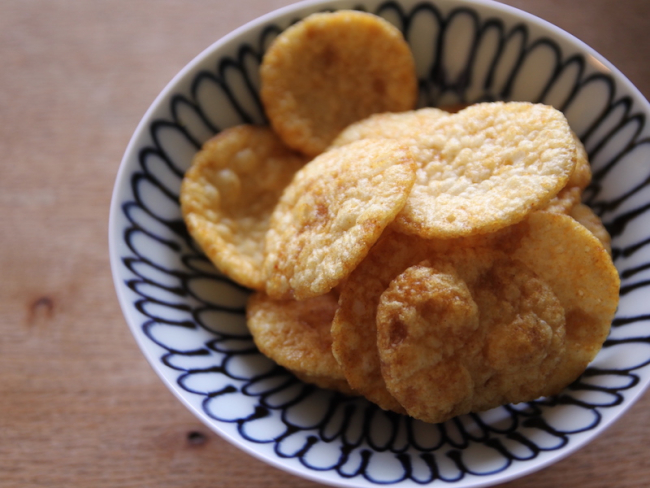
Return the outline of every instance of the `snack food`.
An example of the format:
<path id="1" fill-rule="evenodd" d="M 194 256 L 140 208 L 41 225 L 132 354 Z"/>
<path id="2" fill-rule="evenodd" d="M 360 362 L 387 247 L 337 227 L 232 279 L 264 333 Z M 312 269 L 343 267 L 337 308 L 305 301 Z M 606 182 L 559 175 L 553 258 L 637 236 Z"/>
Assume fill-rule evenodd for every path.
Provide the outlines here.
<path id="1" fill-rule="evenodd" d="M 267 277 L 266 290 L 269 296 L 278 299 L 303 299 L 326 293 L 346 278 L 367 253 L 386 227 L 405 204 L 415 177 L 415 164 L 408 149 L 391 140 L 364 140 L 323 153 L 300 170 L 284 192 L 272 215 L 269 229 L 266 235 L 264 269 Z"/>
<path id="2" fill-rule="evenodd" d="M 607 230 L 604 226 L 600 218 L 595 214 L 591 208 L 584 204 L 579 203 L 570 208 L 569 215 L 586 228 L 595 236 L 599 239 L 601 243 L 610 255 L 612 254 L 611 245 L 611 238 Z"/>
<path id="3" fill-rule="evenodd" d="M 597 215 L 579 201 L 592 176 L 587 153 L 562 114 L 552 107 L 524 102 L 481 103 L 446 111 L 435 108 L 411 109 L 416 96 L 410 53 L 404 51 L 404 41 L 386 21 L 361 12 L 344 11 L 333 14 L 315 14 L 289 28 L 277 38 L 262 62 L 262 96 L 272 130 L 242 126 L 224 131 L 199 152 L 183 183 L 180 200 L 189 230 L 217 266 L 234 280 L 258 291 L 248 300 L 247 323 L 259 350 L 304 381 L 349 394 L 361 394 L 382 408 L 430 422 L 442 422 L 454 416 L 558 393 L 580 375 L 601 348 L 617 306 L 619 279 L 611 258 L 610 237 Z M 399 96 L 392 95 L 397 78 L 405 80 Z M 287 145 L 314 157 L 308 163 Z M 355 83 L 372 72 L 375 82 Z M 390 51 L 395 55 L 379 67 Z"/>
<path id="4" fill-rule="evenodd" d="M 433 156 L 418 169 L 416 182 L 404 208 L 395 220 L 396 228 L 402 232 L 429 238 L 453 238 L 495 231 L 521 221 L 527 214 L 547 204 L 566 184 L 575 167 L 576 157 L 575 141 L 567 121 L 560 112 L 548 106 L 523 102 L 493 102 L 473 105 L 442 119 L 428 132 L 418 135 L 418 146 L 430 150 Z"/>
<path id="5" fill-rule="evenodd" d="M 417 83 L 414 61 L 409 47 L 399 30 L 384 19 L 368 13 L 348 10 L 329 13 L 319 13 L 311 15 L 282 32 L 265 53 L 260 72 L 262 84 L 261 97 L 271 125 L 287 145 L 312 157 L 320 154 L 345 127 L 374 113 L 414 109 L 417 95 Z"/>
<path id="6" fill-rule="evenodd" d="M 430 422 L 441 422 L 459 414 L 492 408 L 503 404 L 528 400 L 558 392 L 547 387 L 564 351 L 564 311 L 551 289 L 521 262 L 508 259 L 503 252 L 489 249 L 467 249 L 450 259 L 437 259 L 434 265 L 427 261 L 408 268 L 395 278 L 381 296 L 377 311 L 377 339 L 382 371 L 388 390 L 413 417 Z M 457 266 L 456 260 L 471 259 L 472 266 Z"/>
<path id="7" fill-rule="evenodd" d="M 524 221 L 484 241 L 458 242 L 444 249 L 428 241 L 427 260 L 407 268 L 394 278 L 380 296 L 376 314 L 377 342 L 382 375 L 388 391 L 412 416 L 431 422 L 440 422 L 462 413 L 485 410 L 507 403 L 517 403 L 557 393 L 577 378 L 593 359 L 605 340 L 618 302 L 618 275 L 602 245 L 589 231 L 568 216 L 536 211 Z M 363 277 L 353 276 L 341 294 L 354 293 L 353 288 L 363 287 Z M 354 327 L 361 328 L 367 324 L 355 323 Z"/>
<path id="8" fill-rule="evenodd" d="M 332 291 L 326 294 L 305 301 L 281 300 L 273 300 L 262 292 L 255 293 L 249 299 L 247 307 L 247 325 L 259 350 L 280 365 L 286 368 L 302 380 L 325 388 L 334 389 L 347 394 L 353 394 L 339 366 L 331 353 L 331 338 L 330 329 L 338 301 L 338 293 Z"/>
<path id="9" fill-rule="evenodd" d="M 395 113 L 391 112 L 374 114 L 357 122 L 351 124 L 341 131 L 331 144 L 330 148 L 339 147 L 363 139 L 396 139 L 413 146 L 417 144 L 417 138 L 419 134 L 431 130 L 432 125 L 442 118 L 447 117 L 449 113 L 441 109 L 430 107 Z"/>
<path id="10" fill-rule="evenodd" d="M 342 287 L 338 306 L 331 330 L 333 340 L 332 347 L 334 356 L 340 364 L 349 384 L 354 390 L 382 408 L 405 414 L 404 408 L 387 390 L 382 374 L 377 343 L 376 312 L 380 296 L 394 278 L 404 269 L 415 262 L 419 262 L 426 257 L 426 247 L 423 240 L 391 231 L 387 231 L 373 249 L 348 278 Z"/>
<path id="11" fill-rule="evenodd" d="M 207 141 L 196 155 L 182 182 L 180 200 L 183 217 L 190 233 L 217 268 L 241 285 L 255 289 L 264 289 L 264 278 L 262 272 L 264 236 L 268 228 L 270 214 L 285 187 L 296 171 L 304 165 L 305 158 L 286 147 L 269 128 L 243 125 L 228 129 Z"/>
<path id="12" fill-rule="evenodd" d="M 566 386 L 581 374 L 600 349 L 609 332 L 611 323 L 618 304 L 620 281 L 617 270 L 603 245 L 589 230 L 572 218 L 561 214 L 539 212 L 531 215 L 524 224 L 512 230 L 523 233 L 516 249 L 511 247 L 511 241 L 506 240 L 502 244 L 513 257 L 525 263 L 543 280 L 550 285 L 565 310 L 567 323 L 567 353 L 562 357 L 563 367 L 553 376 L 553 384 L 557 388 Z"/>
<path id="13" fill-rule="evenodd" d="M 574 140 L 576 148 L 576 165 L 564 188 L 541 209 L 546 211 L 570 214 L 573 207 L 581 203 L 582 194 L 591 181 L 592 173 L 587 153 L 582 143 L 575 133 L 573 133 Z"/>

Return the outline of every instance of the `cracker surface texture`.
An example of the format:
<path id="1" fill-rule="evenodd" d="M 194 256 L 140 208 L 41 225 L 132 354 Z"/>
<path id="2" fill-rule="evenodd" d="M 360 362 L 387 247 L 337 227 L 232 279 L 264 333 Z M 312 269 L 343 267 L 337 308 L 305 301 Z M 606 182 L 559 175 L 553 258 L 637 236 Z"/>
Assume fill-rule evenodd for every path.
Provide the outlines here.
<path id="1" fill-rule="evenodd" d="M 359 140 L 379 138 L 396 139 L 412 145 L 417 143 L 417 136 L 430 130 L 434 123 L 438 123 L 443 118 L 449 116 L 448 112 L 435 108 L 430 107 L 396 113 L 384 113 L 374 114 L 347 127 L 340 133 L 332 143 L 330 147 L 339 147 Z"/>
<path id="2" fill-rule="evenodd" d="M 426 242 L 420 238 L 387 231 L 342 286 L 338 308 L 332 325 L 333 353 L 340 365 L 351 387 L 383 409 L 405 414 L 405 409 L 388 391 L 382 374 L 377 343 L 376 315 L 380 297 L 392 280 L 408 267 L 426 258 L 427 254 Z"/>
<path id="3" fill-rule="evenodd" d="M 584 204 L 580 203 L 571 208 L 569 215 L 586 228 L 600 241 L 610 256 L 612 255 L 611 242 L 611 237 L 601 220 L 599 216 L 595 214 L 591 208 Z"/>
<path id="4" fill-rule="evenodd" d="M 564 115 L 550 106 L 521 102 L 495 102 L 476 104 L 442 119 L 434 129 L 419 135 L 418 147 L 431 152 L 430 160 L 420 164 L 415 184 L 405 207 L 396 219 L 396 227 L 404 233 L 415 234 L 428 238 L 452 238 L 496 231 L 523 220 L 529 213 L 545 205 L 565 186 L 574 170 L 576 159 L 575 140 Z"/>
<path id="5" fill-rule="evenodd" d="M 333 389 L 348 394 L 353 394 L 339 366 L 333 356 L 331 349 L 331 324 L 337 307 L 338 295 L 335 291 L 305 301 L 273 300 L 260 291 L 250 296 L 247 308 L 247 325 L 259 350 L 268 357 L 287 369 L 302 380 L 324 388 Z"/>
<path id="6" fill-rule="evenodd" d="M 352 388 L 386 410 L 405 411 L 415 417 L 431 422 L 440 422 L 459 414 L 487 409 L 511 402 L 531 401 L 540 396 L 556 394 L 577 378 L 594 358 L 607 336 L 618 303 L 619 277 L 606 250 L 593 234 L 570 216 L 546 212 L 534 212 L 525 221 L 495 233 L 452 239 L 429 239 L 388 231 L 349 277 L 341 289 L 339 304 L 332 326 L 333 352 Z"/>
<path id="7" fill-rule="evenodd" d="M 303 299 L 326 293 L 340 283 L 355 268 L 403 206 L 413 184 L 415 167 L 409 151 L 394 141 L 384 140 L 364 140 L 324 153 L 310 162 L 298 172 L 283 194 L 272 215 L 270 227 L 266 235 L 264 270 L 266 275 L 266 290 L 270 297 Z"/>
<path id="8" fill-rule="evenodd" d="M 574 138 L 576 146 L 576 165 L 564 188 L 547 204 L 541 210 L 559 213 L 571 214 L 573 208 L 581 203 L 582 196 L 583 192 L 591 181 L 592 177 L 591 167 L 588 159 L 588 155 L 582 143 L 574 132 Z"/>
<path id="9" fill-rule="evenodd" d="M 264 289 L 264 278 L 262 270 L 264 237 L 268 229 L 270 215 L 283 190 L 290 183 L 292 176 L 307 162 L 303 156 L 287 148 L 269 128 L 243 125 L 225 130 L 206 142 L 196 155 L 182 182 L 180 196 L 181 210 L 189 232 L 217 268 L 239 284 L 254 289 Z"/>
<path id="10" fill-rule="evenodd" d="M 395 279 L 381 297 L 377 312 L 378 346 L 383 374 L 389 391 L 405 408 L 411 416 L 429 422 L 442 422 L 461 414 L 489 409 L 506 403 L 528 401 L 557 391 L 547 389 L 547 385 L 564 352 L 564 310 L 550 288 L 521 262 L 510 260 L 505 254 L 493 249 L 460 249 L 430 263 L 426 261 L 407 269 Z"/>
<path id="11" fill-rule="evenodd" d="M 261 81 L 261 97 L 270 123 L 283 140 L 291 147 L 313 157 L 323 152 L 345 127 L 374 113 L 411 110 L 415 106 L 417 94 L 417 82 L 413 57 L 409 47 L 398 29 L 380 17 L 367 13 L 345 10 L 332 13 L 316 13 L 288 28 L 277 37 L 264 56 L 260 71 Z"/>
<path id="12" fill-rule="evenodd" d="M 620 280 L 618 273 L 605 247 L 589 230 L 567 215 L 542 212 L 535 212 L 514 230 L 513 235 L 519 234 L 517 247 L 511 249 L 513 258 L 521 260 L 551 287 L 565 310 L 566 320 L 566 353 L 563 358 L 561 368 L 554 374 L 551 387 L 561 389 L 576 379 L 586 368 L 600 350 L 609 333 L 619 300 Z M 502 243 L 506 249 L 509 245 L 507 240 Z"/>

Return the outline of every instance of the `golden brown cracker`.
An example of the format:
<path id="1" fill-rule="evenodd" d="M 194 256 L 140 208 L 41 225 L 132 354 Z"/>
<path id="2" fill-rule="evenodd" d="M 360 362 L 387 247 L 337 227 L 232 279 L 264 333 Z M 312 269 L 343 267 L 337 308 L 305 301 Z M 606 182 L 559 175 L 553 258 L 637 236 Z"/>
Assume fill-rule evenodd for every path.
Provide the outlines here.
<path id="1" fill-rule="evenodd" d="M 394 232 L 387 231 L 349 277 L 341 290 L 339 306 L 332 325 L 333 353 L 340 365 L 351 387 L 382 408 L 400 413 L 406 413 L 404 409 L 387 390 L 382 374 L 377 345 L 376 311 L 381 295 L 395 277 L 405 269 L 426 257 L 427 246 L 425 241 L 415 236 L 409 236 Z"/>
<path id="2" fill-rule="evenodd" d="M 531 400 L 539 396 L 557 393 L 581 374 L 600 348 L 609 328 L 618 300 L 618 277 L 611 260 L 599 242 L 582 226 L 566 215 L 535 211 L 523 222 L 496 233 L 449 240 L 427 239 L 388 231 L 351 275 L 341 290 L 339 306 L 332 326 L 333 352 L 351 386 L 382 408 L 400 412 L 403 408 L 419 418 L 434 422 L 470 410 L 483 410 L 505 403 Z M 453 399 L 444 408 L 432 403 L 430 392 L 424 391 L 426 372 L 422 374 L 418 386 L 409 385 L 405 379 L 410 373 L 403 365 L 421 356 L 432 362 L 438 353 L 419 336 L 401 354 L 386 357 L 386 345 L 400 337 L 399 327 L 388 326 L 380 314 L 382 295 L 405 270 L 424 261 L 440 272 L 457 275 L 468 287 L 479 311 L 482 332 L 473 334 L 474 343 L 465 343 L 466 362 L 455 363 L 432 374 L 439 379 L 447 375 L 457 380 L 471 381 L 472 387 L 459 385 L 446 392 Z M 427 297 L 422 288 L 412 284 L 412 296 Z M 453 349 L 453 339 L 445 342 L 440 337 L 430 339 Z M 391 372 L 390 362 L 403 364 Z M 392 310 L 408 309 L 408 304 L 403 303 Z M 426 306 L 416 307 L 417 312 L 432 310 Z M 462 391 L 472 393 L 469 400 L 461 395 Z M 420 356 L 413 351 L 423 347 Z M 441 385 L 434 394 L 442 394 Z M 589 290 L 592 282 L 599 283 Z"/>
<path id="3" fill-rule="evenodd" d="M 587 151 L 578 136 L 572 132 L 576 146 L 576 165 L 573 172 L 570 177 L 567 186 L 579 188 L 581 190 L 585 190 L 590 183 L 592 178 L 592 172 Z"/>
<path id="4" fill-rule="evenodd" d="M 584 189 L 588 186 L 591 181 L 592 175 L 591 167 L 588 159 L 588 155 L 582 143 L 574 132 L 573 136 L 576 144 L 576 165 L 566 185 L 552 200 L 539 210 L 561 213 L 570 214 L 572 208 L 581 203 L 582 196 Z"/>
<path id="5" fill-rule="evenodd" d="M 353 393 L 331 351 L 332 340 L 330 331 L 333 318 L 337 308 L 338 294 L 333 292 L 304 301 L 287 301 L 273 300 L 260 291 L 250 296 L 247 307 L 247 325 L 259 350 L 278 364 L 286 368 L 302 380 L 324 388 L 333 389 L 349 394 Z"/>
<path id="6" fill-rule="evenodd" d="M 486 331 L 486 337 L 483 345 L 484 365 L 491 371 L 489 379 L 482 372 L 482 378 L 486 378 L 473 399 L 473 411 L 482 411 L 503 404 L 534 400 L 539 397 L 558 393 L 559 389 L 550 381 L 561 366 L 566 352 L 566 323 L 565 310 L 552 288 L 523 262 L 508 256 L 499 258 L 493 262 L 492 268 L 476 283 L 472 284 L 473 295 L 481 312 L 481 322 Z"/>
<path id="7" fill-rule="evenodd" d="M 512 251 L 512 256 L 522 261 L 552 288 L 566 312 L 566 324 L 567 350 L 561 369 L 553 378 L 554 385 L 560 387 L 566 386 L 580 375 L 599 351 L 608 334 L 619 300 L 620 278 L 607 251 L 599 240 L 585 227 L 569 216 L 545 212 L 535 212 L 515 230 L 520 234 L 518 245 Z"/>
<path id="8" fill-rule="evenodd" d="M 476 352 L 465 347 L 469 339 L 475 336 L 479 326 L 479 311 L 464 281 L 459 278 L 453 268 L 433 272 L 426 261 L 422 264 L 410 267 L 391 281 L 388 287 L 381 295 L 377 309 L 377 346 L 380 359 L 382 375 L 388 391 L 412 417 L 436 423 L 445 420 L 450 416 L 469 410 L 474 387 L 471 372 L 457 357 L 459 348 L 464 353 L 464 357 L 472 357 Z"/>
<path id="9" fill-rule="evenodd" d="M 414 108 L 417 95 L 417 84 L 413 56 L 400 31 L 390 23 L 375 15 L 357 11 L 344 10 L 336 12 L 312 14 L 288 28 L 277 37 L 264 56 L 260 71 L 261 81 L 261 97 L 270 123 L 283 140 L 291 147 L 313 157 L 323 152 L 345 127 L 374 113 L 409 110 Z"/>
<path id="10" fill-rule="evenodd" d="M 263 289 L 264 285 L 262 270 L 264 237 L 268 228 L 270 215 L 284 188 L 290 182 L 293 175 L 306 162 L 304 157 L 287 148 L 270 129 L 248 125 L 242 125 L 225 130 L 206 142 L 194 158 L 191 167 L 186 173 L 181 186 L 180 199 L 182 213 L 190 233 L 216 267 L 239 284 L 255 289 Z"/>
<path id="11" fill-rule="evenodd" d="M 555 369 L 564 350 L 564 311 L 550 288 L 521 262 L 511 260 L 502 252 L 490 248 L 475 249 L 459 248 L 409 268 L 393 280 L 381 297 L 377 313 L 378 346 L 383 374 L 388 390 L 405 408 L 411 416 L 430 422 L 441 422 L 459 414 L 488 409 L 510 402 L 530 401 L 549 392 L 544 386 Z"/>
<path id="12" fill-rule="evenodd" d="M 264 269 L 267 278 L 266 290 L 270 297 L 303 299 L 326 293 L 345 279 L 364 257 L 383 231 L 403 206 L 413 184 L 415 165 L 408 150 L 396 142 L 388 140 L 363 140 L 324 153 L 313 160 L 297 173 L 291 184 L 287 187 L 273 213 L 270 226 L 266 236 Z"/>
<path id="13" fill-rule="evenodd" d="M 611 237 L 601 220 L 593 211 L 591 208 L 584 204 L 579 203 L 579 204 L 573 206 L 569 212 L 569 215 L 586 228 L 596 237 L 597 237 L 608 253 L 611 257 L 612 252 L 611 247 Z"/>
<path id="14" fill-rule="evenodd" d="M 432 158 L 418 169 L 416 181 L 406 205 L 395 221 L 396 228 L 405 233 L 416 234 L 428 238 L 451 238 L 493 232 L 521 221 L 532 211 L 544 206 L 565 186 L 575 167 L 576 155 L 575 142 L 565 117 L 558 111 L 549 106 L 520 102 L 478 103 L 444 118 L 430 132 L 419 135 L 418 146 L 432 151 Z"/>
<path id="15" fill-rule="evenodd" d="M 428 131 L 432 124 L 449 115 L 446 111 L 435 108 L 422 108 L 417 110 L 395 113 L 386 113 L 374 114 L 347 127 L 340 133 L 332 143 L 330 147 L 339 147 L 358 140 L 372 138 L 380 138 L 397 139 L 413 143 L 415 142 L 418 134 Z"/>

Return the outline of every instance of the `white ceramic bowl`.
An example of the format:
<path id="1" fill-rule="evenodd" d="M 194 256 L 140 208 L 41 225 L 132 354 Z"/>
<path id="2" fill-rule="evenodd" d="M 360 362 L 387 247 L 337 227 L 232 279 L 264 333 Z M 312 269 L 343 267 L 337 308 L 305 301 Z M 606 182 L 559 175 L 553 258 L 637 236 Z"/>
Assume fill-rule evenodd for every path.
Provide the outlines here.
<path id="1" fill-rule="evenodd" d="M 144 116 L 127 149 L 115 184 L 110 217 L 110 256 L 117 293 L 127 321 L 145 356 L 173 393 L 210 428 L 249 453 L 289 472 L 331 485 L 365 487 L 387 484 L 403 487 L 424 485 L 466 487 L 486 486 L 516 478 L 553 463 L 589 442 L 625 411 L 648 385 L 650 356 L 647 328 L 650 317 L 650 185 L 650 147 L 646 119 L 650 114 L 648 102 L 612 65 L 577 39 L 535 17 L 497 3 L 459 0 L 335 0 L 301 3 L 273 12 L 233 32 L 201 53 L 171 81 Z M 259 354 L 245 327 L 244 310 L 247 291 L 220 276 L 187 235 L 179 210 L 178 197 L 182 175 L 202 142 L 221 129 L 243 122 L 263 123 L 265 119 L 257 96 L 259 59 L 275 35 L 294 21 L 316 11 L 360 7 L 386 18 L 404 31 L 416 58 L 422 105 L 442 105 L 500 99 L 545 102 L 562 110 L 589 151 L 595 179 L 586 200 L 601 216 L 613 236 L 614 261 L 622 276 L 621 304 L 605 347 L 581 378 L 559 396 L 460 417 L 441 425 L 429 425 L 380 410 L 362 399 L 352 399 L 303 384 Z"/>

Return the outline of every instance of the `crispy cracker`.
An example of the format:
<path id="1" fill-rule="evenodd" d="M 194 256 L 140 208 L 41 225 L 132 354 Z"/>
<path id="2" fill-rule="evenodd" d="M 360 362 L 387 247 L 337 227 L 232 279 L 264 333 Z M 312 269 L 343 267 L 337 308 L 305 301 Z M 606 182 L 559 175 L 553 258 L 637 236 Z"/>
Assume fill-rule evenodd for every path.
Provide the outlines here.
<path id="1" fill-rule="evenodd" d="M 564 311 L 550 288 L 522 263 L 510 259 L 498 249 L 461 247 L 404 270 L 381 296 L 377 314 L 378 346 L 383 374 L 388 390 L 405 408 L 411 416 L 429 422 L 442 422 L 460 414 L 492 408 L 506 403 L 528 401 L 551 392 L 545 387 L 564 353 Z"/>
<path id="2" fill-rule="evenodd" d="M 293 373 L 302 380 L 324 388 L 337 390 L 347 394 L 353 393 L 331 351 L 331 340 L 330 328 L 337 306 L 338 294 L 333 291 L 327 294 L 304 301 L 285 301 L 273 300 L 260 291 L 250 296 L 247 307 L 247 325 L 259 350 L 264 354 Z"/>
<path id="3" fill-rule="evenodd" d="M 418 134 L 428 131 L 430 126 L 449 114 L 442 110 L 435 108 L 423 108 L 417 110 L 395 113 L 386 113 L 374 114 L 347 127 L 340 133 L 332 143 L 330 147 L 339 147 L 358 140 L 373 138 L 379 138 L 398 139 L 412 144 L 416 142 Z"/>
<path id="4" fill-rule="evenodd" d="M 593 211 L 591 208 L 584 204 L 579 203 L 570 209 L 569 215 L 586 228 L 600 241 L 610 256 L 612 255 L 611 242 L 611 237 L 601 220 Z"/>
<path id="5" fill-rule="evenodd" d="M 469 410 L 474 387 L 471 373 L 464 364 L 455 358 L 459 348 L 465 353 L 465 357 L 472 357 L 479 351 L 470 351 L 466 346 L 470 339 L 477 336 L 479 325 L 479 311 L 465 283 L 457 275 L 452 267 L 436 272 L 425 262 L 408 268 L 392 280 L 388 287 L 381 295 L 377 309 L 377 344 L 383 377 L 388 391 L 405 409 L 410 416 L 427 421 L 436 422 L 446 420 L 451 413 L 456 414 L 460 404 L 460 412 Z M 477 339 L 470 347 L 476 349 Z"/>
<path id="6" fill-rule="evenodd" d="M 413 56 L 400 31 L 386 20 L 372 14 L 348 10 L 313 14 L 290 27 L 278 36 L 265 54 L 261 67 L 261 97 L 270 123 L 287 145 L 313 157 L 324 151 L 341 130 L 350 124 L 374 113 L 409 110 L 414 108 L 417 95 L 417 84 Z"/>
<path id="7" fill-rule="evenodd" d="M 182 213 L 190 233 L 216 267 L 239 284 L 255 289 L 263 289 L 264 285 L 262 270 L 264 237 L 268 228 L 270 215 L 284 188 L 290 181 L 294 173 L 305 164 L 305 158 L 286 147 L 269 128 L 242 125 L 225 130 L 205 143 L 203 147 L 196 155 L 182 182 L 180 197 Z"/>
<path id="8" fill-rule="evenodd" d="M 523 220 L 530 212 L 547 204 L 566 184 L 575 167 L 576 157 L 575 141 L 565 117 L 558 111 L 549 106 L 520 102 L 478 103 L 444 118 L 430 131 L 419 136 L 418 147 L 432 151 L 432 158 L 418 169 L 416 181 L 406 205 L 394 222 L 399 231 L 429 238 L 451 238 L 493 232 Z"/>
<path id="9" fill-rule="evenodd" d="M 570 214 L 573 207 L 581 203 L 582 196 L 584 189 L 588 186 L 591 181 L 592 175 L 591 167 L 588 159 L 588 155 L 582 143 L 574 132 L 574 138 L 576 145 L 576 165 L 565 187 L 547 204 L 541 210 L 552 212 Z"/>
<path id="10" fill-rule="evenodd" d="M 406 269 L 433 255 L 439 254 L 444 255 L 459 246 L 482 244 L 488 237 L 482 236 L 466 239 L 428 240 L 412 235 L 407 235 L 394 231 L 390 225 L 365 258 L 351 274 L 340 289 L 339 306 L 332 325 L 333 354 L 341 366 L 350 385 L 353 389 L 385 410 L 389 410 L 399 413 L 405 413 L 404 407 L 388 392 L 382 373 L 377 344 L 376 314 L 381 294 L 387 289 L 392 280 Z"/>
<path id="11" fill-rule="evenodd" d="M 351 387 L 383 409 L 405 414 L 404 408 L 387 390 L 382 374 L 377 345 L 376 312 L 380 297 L 391 281 L 405 269 L 425 258 L 427 250 L 426 242 L 420 238 L 387 231 L 342 286 L 339 304 L 332 326 L 333 354 L 341 366 Z"/>
<path id="12" fill-rule="evenodd" d="M 382 372 L 377 336 L 378 324 L 377 312 L 382 294 L 401 273 L 427 259 L 433 267 L 451 265 L 472 292 L 472 296 L 482 314 L 483 326 L 496 332 L 482 342 L 485 348 L 482 353 L 493 364 L 471 365 L 470 372 L 490 372 L 494 387 L 481 390 L 471 401 L 471 410 L 481 410 L 509 402 L 531 400 L 538 396 L 556 393 L 578 377 L 599 350 L 608 332 L 618 300 L 618 274 L 604 248 L 590 232 L 569 216 L 536 211 L 523 222 L 496 233 L 447 240 L 429 239 L 387 231 L 342 287 L 338 309 L 332 326 L 333 352 L 351 386 L 360 393 L 383 408 L 399 412 L 404 410 L 401 401 L 410 409 L 417 408 L 407 400 L 414 391 L 389 390 Z M 549 351 L 535 347 L 531 339 L 549 332 L 542 324 L 553 324 Z M 435 412 L 429 416 L 419 411 L 418 416 L 429 420 L 466 411 L 467 401 L 444 413 Z M 563 335 L 558 328 L 558 305 L 562 308 L 565 325 L 564 354 L 556 340 Z M 388 378 L 392 388 L 407 388 L 403 378 Z M 524 323 L 530 331 L 512 342 L 512 330 L 521 331 Z M 474 383 L 487 382 L 490 378 L 469 374 Z M 526 382 L 522 371 L 545 382 Z M 459 367 L 452 371 L 455 378 L 468 378 Z M 553 361 L 559 361 L 556 369 L 552 369 Z M 506 276 L 512 277 L 512 283 L 507 284 Z M 435 352 L 428 350 L 428 357 L 434 356 Z"/>
<path id="13" fill-rule="evenodd" d="M 269 230 L 266 236 L 264 269 L 267 277 L 266 290 L 270 297 L 303 299 L 326 293 L 345 279 L 364 257 L 383 231 L 403 206 L 413 184 L 415 167 L 408 150 L 396 142 L 388 140 L 363 140 L 324 153 L 313 160 L 297 173 L 291 184 L 287 187 L 273 213 Z"/>
<path id="14" fill-rule="evenodd" d="M 523 234 L 518 238 L 519 244 L 512 251 L 512 256 L 522 261 L 552 288 L 565 310 L 567 346 L 561 369 L 554 375 L 552 387 L 562 388 L 576 379 L 593 359 L 600 349 L 608 334 L 619 300 L 620 279 L 611 259 L 601 242 L 585 227 L 569 216 L 544 212 L 535 212 L 514 231 Z"/>

